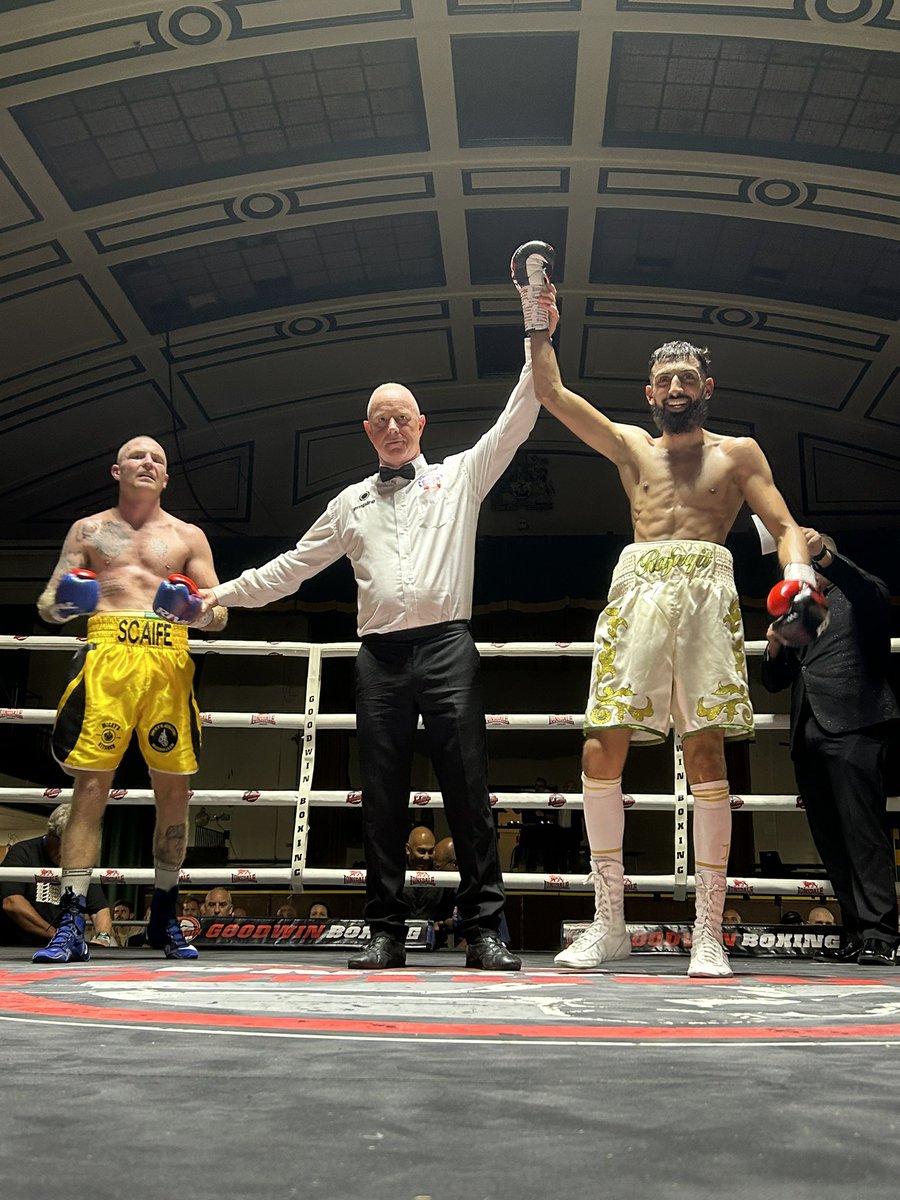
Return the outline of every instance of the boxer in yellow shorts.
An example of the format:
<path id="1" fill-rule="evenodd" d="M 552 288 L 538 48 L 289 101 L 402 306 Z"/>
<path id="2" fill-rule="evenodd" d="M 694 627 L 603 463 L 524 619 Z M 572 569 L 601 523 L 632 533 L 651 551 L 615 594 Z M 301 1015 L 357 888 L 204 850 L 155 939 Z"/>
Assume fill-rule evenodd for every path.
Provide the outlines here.
<path id="1" fill-rule="evenodd" d="M 105 613 L 89 617 L 87 627 L 87 644 L 76 654 L 68 683 L 60 701 L 52 739 L 53 756 L 68 770 L 108 771 L 117 767 L 135 730 L 146 765 L 153 771 L 182 775 L 195 774 L 201 738 L 199 714 L 192 688 L 195 665 L 189 655 L 187 627 L 166 622 L 154 614 L 130 613 Z"/>
<path id="2" fill-rule="evenodd" d="M 584 722 L 585 734 L 604 729 L 631 729 L 631 744 L 659 743 L 667 738 L 671 718 L 677 732 L 685 736 L 705 729 L 721 729 L 727 739 L 745 737 L 753 732 L 753 714 L 749 697 L 741 615 L 734 584 L 731 552 L 711 542 L 680 541 L 635 543 L 625 548 L 613 573 L 607 606 L 597 622 L 590 689 Z"/>
<path id="3" fill-rule="evenodd" d="M 197 959 L 197 949 L 186 942 L 177 917 L 179 871 L 185 855 L 192 773 L 196 771 L 200 739 L 199 715 L 192 691 L 194 667 L 189 654 L 187 627 L 214 633 L 225 627 L 227 610 L 204 611 L 198 589 L 217 583 L 210 545 L 202 530 L 164 511 L 160 499 L 169 479 L 165 450 L 155 439 L 139 435 L 121 446 L 109 471 L 119 487 L 116 506 L 76 520 L 68 532 L 58 562 L 36 606 L 42 619 L 54 625 L 88 617 L 86 644 L 76 653 L 58 709 L 52 740 L 52 754 L 73 780 L 72 807 L 61 845 L 60 903 L 50 943 L 33 956 L 34 963 L 86 962 L 90 955 L 84 939 L 85 898 L 100 852 L 102 822 L 118 765 L 134 732 L 150 774 L 156 817 L 153 838 L 154 887 L 146 933 L 147 944 L 178 960 Z"/>

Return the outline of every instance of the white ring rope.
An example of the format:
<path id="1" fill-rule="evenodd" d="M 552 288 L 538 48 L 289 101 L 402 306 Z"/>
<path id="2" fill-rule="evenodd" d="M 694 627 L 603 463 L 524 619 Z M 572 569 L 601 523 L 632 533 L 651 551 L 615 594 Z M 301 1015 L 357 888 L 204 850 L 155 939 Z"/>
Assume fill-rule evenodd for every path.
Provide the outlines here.
<path id="1" fill-rule="evenodd" d="M 180 870 L 180 884 L 189 887 L 206 887 L 218 884 L 252 884 L 283 887 L 290 884 L 292 869 L 265 866 L 249 868 L 190 868 Z M 828 880 L 783 879 L 728 877 L 728 891 L 740 896 L 761 895 L 800 895 L 816 898 L 834 895 Z M 593 892 L 593 883 L 585 875 L 517 873 L 506 879 L 507 890 L 567 893 L 572 892 Z M 365 886 L 365 869 L 306 868 L 303 881 L 307 887 Z M 102 884 L 126 884 L 153 885 L 154 868 L 96 868 L 91 879 Z M 625 877 L 626 894 L 672 894 L 674 887 L 674 875 L 634 875 Z M 54 868 L 5 867 L 0 863 L 0 881 L 28 880 L 49 883 L 59 882 L 59 872 Z M 417 887 L 443 888 L 460 883 L 457 872 L 420 872 L 406 872 L 407 884 Z M 688 887 L 693 891 L 693 876 L 688 876 Z"/>
<path id="2" fill-rule="evenodd" d="M 297 794 L 295 790 L 248 789 L 244 790 L 211 789 L 191 791 L 190 804 L 197 806 L 208 804 L 279 806 L 295 806 Z M 583 808 L 582 793 L 544 792 L 504 792 L 490 794 L 491 806 L 502 810 Z M 732 810 L 793 812 L 804 807 L 798 796 L 792 794 L 778 795 L 746 795 L 732 794 L 730 798 Z M 44 805 L 71 800 L 71 788 L 12 788 L 0 788 L 0 802 Z M 353 808 L 361 805 L 362 793 L 358 790 L 312 790 L 309 803 L 315 807 Z M 627 794 L 623 796 L 625 810 L 633 808 L 643 811 L 672 811 L 673 795 L 664 793 Z M 115 788 L 109 794 L 109 805 L 151 805 L 155 803 L 152 790 Z M 443 808 L 443 801 L 440 791 L 420 791 L 409 793 L 409 808 Z M 888 810 L 900 812 L 900 797 L 888 797 Z M 687 805 L 689 812 L 693 806 L 693 798 L 688 791 Z"/>
<path id="3" fill-rule="evenodd" d="M 201 712 L 204 727 L 303 729 L 301 767 L 297 790 L 198 790 L 191 793 L 191 803 L 259 804 L 269 806 L 294 804 L 295 814 L 292 860 L 289 867 L 191 869 L 181 871 L 181 883 L 198 886 L 229 882 L 284 886 L 298 892 L 308 885 L 364 887 L 366 871 L 306 868 L 309 806 L 356 807 L 361 801 L 361 792 L 312 789 L 316 730 L 354 730 L 355 714 L 318 713 L 322 659 L 355 657 L 360 646 L 358 642 L 326 643 L 226 641 L 209 640 L 190 642 L 191 654 L 284 656 L 309 659 L 304 713 Z M 676 874 L 627 877 L 627 893 L 674 893 L 693 888 L 693 878 L 686 876 L 686 857 L 680 857 L 679 838 L 686 836 L 680 821 L 694 805 L 682 780 L 683 796 L 678 793 L 678 749 L 676 745 L 676 794 L 625 795 L 625 806 L 645 811 L 670 811 L 676 805 Z M 728 891 L 740 895 L 805 895 L 818 898 L 834 895 L 828 880 L 728 878 Z M 477 643 L 481 657 L 590 657 L 593 652 L 593 642 L 510 643 Z M 487 729 L 535 729 L 582 728 L 582 714 L 535 714 L 487 714 Z M 582 796 L 565 792 L 543 794 L 507 792 L 491 795 L 491 804 L 503 809 L 582 808 Z M 518 891 L 589 892 L 593 885 L 581 875 L 517 873 L 507 880 Z M 34 635 L 0 635 L 0 649 L 57 650 L 72 652 L 88 639 Z M 752 811 L 796 811 L 803 807 L 797 796 L 786 795 L 731 796 L 731 808 Z M 0 788 L 0 803 L 44 804 L 71 796 L 70 789 Z M 153 868 L 97 868 L 93 877 L 101 883 L 151 884 L 154 879 Z M 0 723 L 50 725 L 55 719 L 55 709 L 0 708 Z M 455 873 L 410 872 L 406 879 L 413 886 L 442 887 L 459 880 Z M 0 862 L 0 880 L 38 879 L 52 882 L 58 879 L 55 871 L 5 867 Z M 153 804 L 153 793 L 148 790 L 112 789 L 111 804 Z M 760 714 L 753 721 L 757 730 L 789 729 L 788 715 Z M 420 791 L 411 793 L 409 807 L 443 807 L 441 793 Z M 744 643 L 748 655 L 762 655 L 765 641 Z M 900 797 L 888 799 L 888 810 L 900 811 Z M 900 652 L 900 639 L 891 639 L 892 653 Z"/>

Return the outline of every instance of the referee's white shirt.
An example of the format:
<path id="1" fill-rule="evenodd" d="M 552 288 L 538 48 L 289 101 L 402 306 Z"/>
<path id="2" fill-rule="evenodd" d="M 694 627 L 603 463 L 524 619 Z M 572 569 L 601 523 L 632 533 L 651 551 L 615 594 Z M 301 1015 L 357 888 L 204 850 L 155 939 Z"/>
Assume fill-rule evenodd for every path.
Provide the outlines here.
<path id="1" fill-rule="evenodd" d="M 534 390 L 529 358 L 499 420 L 468 451 L 448 457 L 443 463 L 429 464 L 421 453 L 413 462 L 417 474 L 412 482 L 398 477 L 382 484 L 377 473 L 339 493 L 295 547 L 257 569 L 248 569 L 238 577 L 215 587 L 216 603 L 228 607 L 258 607 L 295 592 L 302 583 L 344 555 L 351 561 L 358 587 L 358 636 L 411 629 L 471 617 L 476 529 L 481 502 L 533 428 L 540 409 Z"/>

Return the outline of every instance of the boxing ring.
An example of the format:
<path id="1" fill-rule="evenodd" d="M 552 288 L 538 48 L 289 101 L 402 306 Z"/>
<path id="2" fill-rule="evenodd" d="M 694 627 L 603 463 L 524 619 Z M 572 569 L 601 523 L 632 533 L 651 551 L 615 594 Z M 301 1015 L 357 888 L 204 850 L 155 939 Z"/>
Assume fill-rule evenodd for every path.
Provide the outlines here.
<path id="1" fill-rule="evenodd" d="M 90 963 L 34 967 L 25 948 L 0 951 L 0 1025 L 4 1047 L 4 1086 L 17 1102 L 6 1114 L 3 1141 L 20 1166 L 3 1195 L 24 1200 L 57 1185 L 59 1167 L 41 1156 L 38 1117 L 62 1068 L 67 1096 L 82 1105 L 102 1103 L 111 1143 L 133 1149 L 131 1194 L 156 1196 L 162 1157 L 178 1147 L 177 1190 L 200 1200 L 276 1195 L 383 1200 L 537 1200 L 551 1193 L 655 1196 L 663 1160 L 669 1196 L 711 1197 L 752 1186 L 732 1178 L 738 1161 L 752 1171 L 754 1200 L 814 1200 L 860 1183 L 863 1168 L 872 1196 L 893 1195 L 900 1158 L 892 1137 L 872 1167 L 869 1110 L 893 1111 L 900 1032 L 900 970 L 865 971 L 811 960 L 733 960 L 734 978 L 688 980 L 684 956 L 639 954 L 591 974 L 561 971 L 547 954 L 524 954 L 521 973 L 470 971 L 455 951 L 414 955 L 404 971 L 350 972 L 344 951 L 202 950 L 198 963 L 177 963 L 146 949 L 92 947 Z M 358 645 L 208 640 L 191 643 L 193 654 L 288 656 L 306 663 L 305 703 L 297 713 L 203 712 L 203 729 L 290 729 L 300 734 L 301 765 L 295 790 L 197 789 L 190 804 L 280 806 L 294 813 L 291 860 L 283 866 L 183 870 L 184 886 L 250 883 L 289 889 L 361 887 L 362 872 L 306 865 L 311 809 L 357 807 L 361 794 L 315 787 L 316 733 L 354 729 L 353 714 L 320 711 L 321 677 L 331 659 L 354 656 Z M 630 877 L 631 894 L 691 892 L 681 859 L 689 799 L 676 784 L 670 794 L 628 795 L 626 808 L 672 813 L 672 873 Z M 114 1157 L 95 1154 L 66 1190 L 76 1200 L 121 1195 L 123 1165 Z M 581 729 L 581 713 L 487 714 L 491 734 Z M 729 892 L 824 898 L 832 893 L 827 880 L 729 878 Z M 479 644 L 483 657 L 590 656 L 591 643 L 545 644 Z M 801 1126 L 811 1105 L 817 1114 L 816 1146 L 856 1139 L 844 1155 L 808 1160 L 783 1131 Z M 517 872 L 506 881 L 520 891 L 591 893 L 583 876 Z M 581 795 L 504 792 L 490 797 L 498 809 L 580 808 Z M 72 652 L 79 638 L 6 636 L 0 649 Z M 733 809 L 798 812 L 795 795 L 734 795 Z M 45 806 L 67 798 L 65 789 L 3 788 L 0 801 Z M 153 870 L 110 865 L 94 872 L 100 884 L 152 884 Z M 0 723 L 51 724 L 53 709 L 5 709 Z M 69 1157 L 82 1154 L 83 1130 L 57 1124 L 55 1135 Z M 116 789 L 109 798 L 113 806 L 153 804 L 151 791 Z M 445 886 L 452 873 L 410 872 L 414 886 Z M 442 807 L 438 791 L 411 793 L 410 808 Z M 787 728 L 787 717 L 760 715 L 756 727 L 764 735 Z M 709 1106 L 709 1095 L 734 1098 L 734 1108 Z M 0 865 L 0 879 L 35 876 Z"/>

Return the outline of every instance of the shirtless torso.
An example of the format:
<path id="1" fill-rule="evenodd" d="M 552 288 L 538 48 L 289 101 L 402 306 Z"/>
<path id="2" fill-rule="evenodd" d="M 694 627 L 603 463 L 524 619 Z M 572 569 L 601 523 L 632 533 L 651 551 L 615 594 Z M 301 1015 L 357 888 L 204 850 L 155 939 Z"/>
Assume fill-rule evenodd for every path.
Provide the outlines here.
<path id="1" fill-rule="evenodd" d="M 159 583 L 172 574 L 185 574 L 200 588 L 213 587 L 217 581 L 210 546 L 202 530 L 165 512 L 159 501 L 168 481 L 166 456 L 161 446 L 152 438 L 138 437 L 124 445 L 111 471 L 120 488 L 117 506 L 75 521 L 67 535 L 57 564 L 38 602 L 39 614 L 53 624 L 61 619 L 55 612 L 56 592 L 61 577 L 79 567 L 95 572 L 101 590 L 96 612 L 131 611 L 150 613 Z M 217 607 L 211 623 L 205 627 L 210 632 L 223 628 L 227 619 L 226 610 Z"/>
<path id="2" fill-rule="evenodd" d="M 58 563 L 42 601 L 48 599 L 51 607 L 59 578 L 75 568 L 87 568 L 94 572 L 100 584 L 100 599 L 96 611 L 150 611 L 160 581 L 173 573 L 186 574 L 200 584 L 196 577 L 198 561 L 204 557 L 205 537 L 198 528 L 171 516 L 162 510 L 140 527 L 133 527 L 116 507 L 81 519 L 74 523 L 67 537 Z"/>
<path id="3" fill-rule="evenodd" d="M 550 339 L 532 336 L 535 387 L 542 404 L 581 439 L 615 464 L 630 504 L 635 542 L 681 539 L 700 540 L 723 544 L 744 502 L 758 515 L 778 545 L 781 563 L 809 561 L 806 542 L 773 480 L 767 459 L 754 438 L 718 435 L 701 427 L 682 432 L 665 431 L 658 438 L 637 426 L 613 422 L 583 398 L 563 386 Z M 645 390 L 651 407 L 677 415 L 694 403 L 710 400 L 714 384 L 711 377 L 704 377 L 694 359 L 659 364 Z"/>

